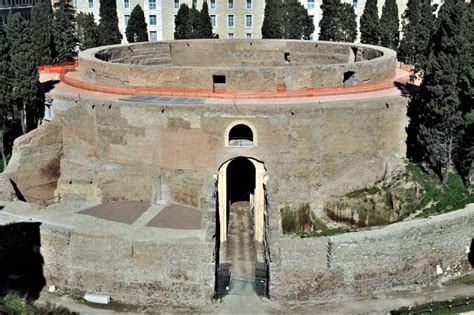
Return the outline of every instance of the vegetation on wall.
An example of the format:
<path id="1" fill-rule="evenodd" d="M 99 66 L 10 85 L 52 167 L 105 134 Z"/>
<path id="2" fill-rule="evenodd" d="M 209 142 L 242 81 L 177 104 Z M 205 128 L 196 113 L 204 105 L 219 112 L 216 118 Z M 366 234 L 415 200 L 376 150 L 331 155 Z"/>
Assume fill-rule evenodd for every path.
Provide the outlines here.
<path id="1" fill-rule="evenodd" d="M 354 42 L 357 37 L 357 29 L 356 16 L 352 5 L 348 3 L 341 3 L 340 0 L 323 0 L 321 7 L 323 13 L 319 25 L 320 29 L 319 40 L 347 42 Z"/>
<path id="2" fill-rule="evenodd" d="M 50 304 L 46 304 L 41 306 L 32 304 L 25 299 L 14 294 L 10 293 L 0 298 L 0 314 L 11 314 L 32 315 L 37 314 L 60 315 L 68 315 L 77 314 L 79 313 L 69 311 L 66 307 L 55 306 Z"/>

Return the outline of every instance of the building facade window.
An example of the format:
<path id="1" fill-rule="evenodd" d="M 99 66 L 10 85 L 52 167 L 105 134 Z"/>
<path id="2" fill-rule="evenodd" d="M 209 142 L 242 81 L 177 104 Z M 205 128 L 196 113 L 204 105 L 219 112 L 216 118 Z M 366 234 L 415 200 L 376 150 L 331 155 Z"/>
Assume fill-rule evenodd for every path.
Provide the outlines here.
<path id="1" fill-rule="evenodd" d="M 155 31 L 150 31 L 149 33 L 150 41 L 157 41 L 157 32 Z"/>
<path id="2" fill-rule="evenodd" d="M 149 9 L 151 10 L 155 10 L 156 8 L 156 0 L 149 0 Z"/>
<path id="3" fill-rule="evenodd" d="M 246 28 L 250 28 L 253 27 L 253 16 L 251 15 L 246 15 L 245 18 L 246 24 Z"/>
<path id="4" fill-rule="evenodd" d="M 246 9 L 252 9 L 252 0 L 246 0 Z"/>
<path id="5" fill-rule="evenodd" d="M 234 5 L 234 1 L 232 0 L 228 0 L 228 7 L 229 9 L 233 9 Z"/>
<path id="6" fill-rule="evenodd" d="M 229 39 L 233 39 L 234 37 L 234 33 L 228 33 L 228 37 Z"/>
<path id="7" fill-rule="evenodd" d="M 246 33 L 246 39 L 251 39 L 252 38 L 252 34 L 250 33 Z"/>
<path id="8" fill-rule="evenodd" d="M 229 28 L 233 28 L 234 26 L 234 15 L 228 15 L 227 18 L 227 25 Z"/>
<path id="9" fill-rule="evenodd" d="M 197 7 L 197 0 L 193 0 L 192 3 L 192 4 L 196 9 Z"/>
<path id="10" fill-rule="evenodd" d="M 130 3 L 129 0 L 124 0 L 124 8 L 127 9 L 130 7 Z"/>
<path id="11" fill-rule="evenodd" d="M 216 15 L 210 15 L 211 23 L 212 27 L 215 28 L 216 28 L 217 24 Z"/>
<path id="12" fill-rule="evenodd" d="M 88 6 L 89 8 L 93 8 L 94 6 L 94 1 L 92 0 L 88 0 Z"/>
<path id="13" fill-rule="evenodd" d="M 131 15 L 124 15 L 124 24 L 126 28 L 128 25 L 129 20 L 130 16 Z"/>
<path id="14" fill-rule="evenodd" d="M 210 7 L 211 9 L 215 9 L 216 7 L 216 0 L 210 0 Z"/>
<path id="15" fill-rule="evenodd" d="M 315 7 L 315 1 L 313 0 L 307 0 L 307 9 L 309 10 L 313 10 Z"/>
<path id="16" fill-rule="evenodd" d="M 356 9 L 358 4 L 358 0 L 353 0 L 352 4 L 354 9 Z"/>
<path id="17" fill-rule="evenodd" d="M 179 9 L 180 5 L 180 0 L 174 0 L 174 7 L 175 9 Z"/>
<path id="18" fill-rule="evenodd" d="M 156 15 L 150 15 L 149 18 L 149 25 L 152 26 L 156 26 L 157 24 L 157 22 Z"/>

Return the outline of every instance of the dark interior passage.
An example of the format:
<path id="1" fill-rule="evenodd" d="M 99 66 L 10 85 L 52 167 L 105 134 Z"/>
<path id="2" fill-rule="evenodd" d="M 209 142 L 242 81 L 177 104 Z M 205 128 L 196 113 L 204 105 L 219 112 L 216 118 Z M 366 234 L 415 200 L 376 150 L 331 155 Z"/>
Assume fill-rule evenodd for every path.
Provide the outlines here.
<path id="1" fill-rule="evenodd" d="M 230 130 L 229 135 L 229 141 L 236 140 L 244 140 L 253 141 L 253 133 L 250 127 L 247 126 L 243 124 L 240 124 L 235 126 Z"/>
<path id="2" fill-rule="evenodd" d="M 254 193 L 255 187 L 255 168 L 252 162 L 248 159 L 244 157 L 237 157 L 228 165 L 227 170 L 227 196 L 228 202 L 232 203 L 238 201 L 249 201 L 250 194 Z"/>

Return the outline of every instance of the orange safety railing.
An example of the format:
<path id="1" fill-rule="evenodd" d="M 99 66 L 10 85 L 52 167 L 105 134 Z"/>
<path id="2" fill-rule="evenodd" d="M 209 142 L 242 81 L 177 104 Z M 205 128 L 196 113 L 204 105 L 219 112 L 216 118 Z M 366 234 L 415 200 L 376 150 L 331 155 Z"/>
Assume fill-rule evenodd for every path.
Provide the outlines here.
<path id="1" fill-rule="evenodd" d="M 73 61 L 75 62 L 70 62 L 66 63 L 51 65 L 46 65 L 38 66 L 37 68 L 39 73 L 59 74 L 63 74 L 68 72 L 71 71 L 75 71 L 79 65 L 79 61 Z"/>

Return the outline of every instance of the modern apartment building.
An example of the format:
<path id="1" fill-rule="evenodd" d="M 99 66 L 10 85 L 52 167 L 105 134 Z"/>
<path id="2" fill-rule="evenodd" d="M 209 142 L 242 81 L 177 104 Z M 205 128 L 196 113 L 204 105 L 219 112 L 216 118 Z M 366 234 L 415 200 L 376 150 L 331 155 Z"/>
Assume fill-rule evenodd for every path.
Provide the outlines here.
<path id="1" fill-rule="evenodd" d="M 32 6 L 38 2 L 38 0 L 0 0 L 0 28 L 5 26 L 8 21 L 8 15 L 13 14 L 19 12 L 25 19 L 30 20 L 30 13 Z"/>

